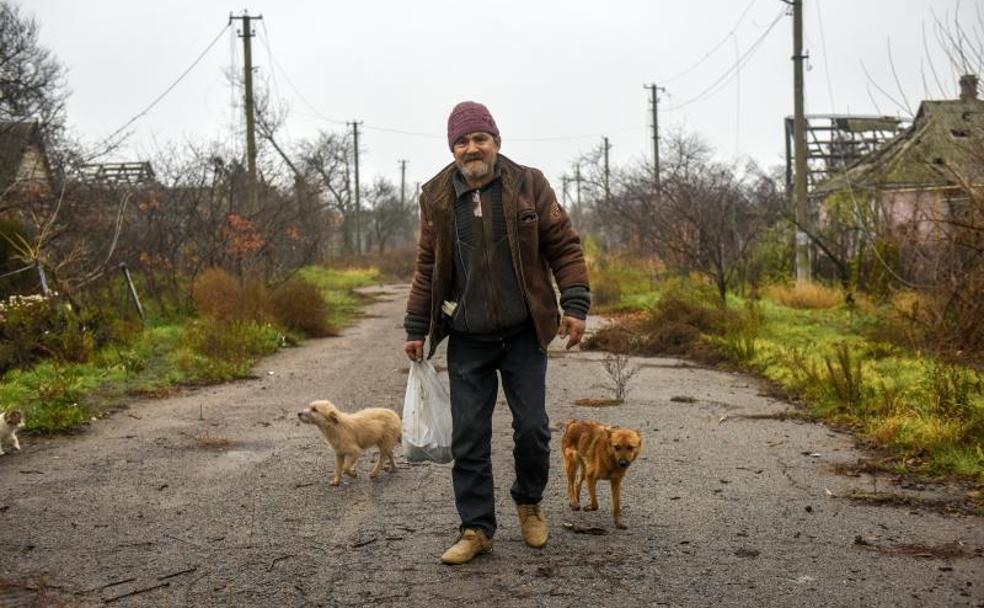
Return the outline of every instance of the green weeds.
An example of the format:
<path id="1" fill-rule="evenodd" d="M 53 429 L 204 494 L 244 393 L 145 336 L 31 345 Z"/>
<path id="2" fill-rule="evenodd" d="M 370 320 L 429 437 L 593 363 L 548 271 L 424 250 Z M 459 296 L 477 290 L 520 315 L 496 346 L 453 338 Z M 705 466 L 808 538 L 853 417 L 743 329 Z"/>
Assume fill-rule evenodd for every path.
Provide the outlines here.
<path id="1" fill-rule="evenodd" d="M 896 470 L 984 479 L 984 375 L 972 368 L 943 362 L 884 339 L 884 313 L 875 308 L 833 304 L 832 290 L 776 290 L 792 307 L 769 298 L 753 301 L 730 295 L 728 308 L 720 308 L 709 297 L 707 287 L 691 280 L 669 279 L 646 294 L 625 295 L 609 308 L 621 311 L 617 324 L 590 337 L 585 347 L 634 354 L 684 355 L 708 363 L 723 364 L 760 374 L 803 403 L 812 417 L 851 429 L 868 443 L 885 448 Z"/>
<path id="2" fill-rule="evenodd" d="M 74 322 L 46 323 L 42 344 L 57 346 L 57 352 L 80 355 L 44 359 L 0 375 L 0 410 L 21 409 L 26 413 L 26 429 L 39 432 L 57 432 L 72 429 L 136 396 L 164 396 L 183 385 L 216 383 L 249 376 L 258 359 L 297 339 L 349 324 L 358 317 L 367 300 L 355 294 L 352 288 L 376 284 L 381 276 L 374 268 L 337 270 L 309 266 L 298 273 L 307 281 L 314 284 L 327 309 L 328 325 L 320 325 L 302 317 L 300 312 L 287 310 L 295 327 L 286 328 L 275 322 L 261 320 L 182 317 L 153 322 L 141 329 L 129 320 L 120 320 L 111 340 L 104 340 L 95 332 L 79 332 Z M 311 293 L 295 284 L 289 287 L 292 301 L 310 300 Z M 26 323 L 19 321 L 10 331 L 21 332 Z"/>

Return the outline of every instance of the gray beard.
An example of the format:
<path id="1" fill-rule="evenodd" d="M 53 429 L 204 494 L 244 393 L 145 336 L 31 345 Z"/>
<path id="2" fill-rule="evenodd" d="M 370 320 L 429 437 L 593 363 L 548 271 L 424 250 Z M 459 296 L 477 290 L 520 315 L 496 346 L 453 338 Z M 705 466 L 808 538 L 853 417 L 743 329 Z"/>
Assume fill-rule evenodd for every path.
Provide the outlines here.
<path id="1" fill-rule="evenodd" d="M 479 180 L 489 175 L 492 169 L 490 165 L 483 160 L 474 160 L 459 166 L 459 169 L 466 180 Z"/>

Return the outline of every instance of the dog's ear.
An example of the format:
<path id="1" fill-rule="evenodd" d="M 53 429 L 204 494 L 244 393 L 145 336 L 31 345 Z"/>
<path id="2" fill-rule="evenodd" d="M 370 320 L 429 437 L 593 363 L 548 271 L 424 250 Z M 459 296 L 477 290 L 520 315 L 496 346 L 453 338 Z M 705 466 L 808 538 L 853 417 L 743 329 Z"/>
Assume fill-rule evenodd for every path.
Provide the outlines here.
<path id="1" fill-rule="evenodd" d="M 332 412 L 327 415 L 327 419 L 331 422 L 337 424 L 339 420 L 336 412 Z"/>
<path id="2" fill-rule="evenodd" d="M 605 428 L 605 431 L 607 436 L 607 440 L 611 443 L 613 436 L 613 432 L 616 427 L 612 427 L 610 426 Z"/>

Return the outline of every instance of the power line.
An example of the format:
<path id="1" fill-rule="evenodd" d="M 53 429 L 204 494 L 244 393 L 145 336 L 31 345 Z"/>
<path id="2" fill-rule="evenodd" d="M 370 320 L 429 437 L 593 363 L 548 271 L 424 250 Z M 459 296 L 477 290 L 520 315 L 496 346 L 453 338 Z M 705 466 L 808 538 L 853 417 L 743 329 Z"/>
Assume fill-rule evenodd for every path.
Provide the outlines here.
<path id="1" fill-rule="evenodd" d="M 718 78 L 702 91 L 695 96 L 685 101 L 678 104 L 674 104 L 670 109 L 676 110 L 690 105 L 713 95 L 720 91 L 732 80 L 743 65 L 747 64 L 764 41 L 785 14 L 785 9 L 783 8 L 766 29 L 735 63 L 721 74 Z"/>
<path id="2" fill-rule="evenodd" d="M 743 21 L 752 7 L 758 0 L 750 0 L 736 22 L 724 37 L 710 50 L 706 53 L 697 61 L 689 67 L 673 76 L 662 81 L 665 84 L 676 80 L 690 73 L 701 65 L 712 55 L 723 46 L 734 33 Z"/>
<path id="3" fill-rule="evenodd" d="M 286 71 L 273 54 L 268 43 L 266 43 L 271 62 L 276 69 L 280 71 L 290 87 L 298 97 L 312 112 L 310 116 L 332 124 L 350 126 L 351 122 L 330 117 L 324 114 L 304 96 L 290 78 Z M 363 129 L 431 139 L 444 139 L 446 135 L 360 123 Z M 536 137 L 510 137 L 508 141 L 519 142 L 538 142 L 567 141 L 585 139 L 594 139 L 602 135 L 600 133 L 591 133 L 587 134 Z M 649 128 L 645 125 L 637 125 L 608 131 L 605 133 L 619 133 Z"/>
<path id="4" fill-rule="evenodd" d="M 601 133 L 590 133 L 592 134 L 536 137 L 508 137 L 508 141 L 513 142 L 529 143 L 563 141 L 567 141 L 587 139 L 594 139 L 601 136 Z M 362 124 L 363 129 L 431 139 L 444 139 L 447 135 L 407 130 L 366 124 Z M 349 125 L 351 121 L 340 121 L 329 118 L 319 113 L 311 114 L 299 113 L 302 115 L 332 123 Z M 609 133 L 620 133 L 650 128 L 646 124 L 605 131 Z"/>
<path id="5" fill-rule="evenodd" d="M 263 36 L 261 39 L 267 52 L 267 57 L 270 65 L 272 66 L 273 62 L 272 52 L 269 43 L 269 34 L 266 27 L 265 21 L 261 21 L 261 27 L 263 31 Z M 279 100 L 283 99 L 277 79 L 275 70 L 269 69 L 270 79 L 272 84 L 274 96 Z M 289 128 L 287 126 L 285 121 L 283 125 L 287 138 L 291 139 Z"/>
<path id="6" fill-rule="evenodd" d="M 150 111 L 180 83 L 198 64 L 208 53 L 231 25 L 227 23 L 210 43 L 180 75 L 180 76 L 157 97 L 144 109 L 129 120 L 103 140 L 101 147 L 104 145 L 111 147 L 110 143 L 116 136 Z"/>
<path id="7" fill-rule="evenodd" d="M 825 34 L 820 5 L 820 1 L 815 1 L 814 4 L 816 7 L 817 19 L 820 31 L 821 45 L 824 61 L 824 67 L 828 94 L 831 106 L 831 111 L 835 111 L 833 89 L 830 75 L 829 64 L 829 56 L 827 50 Z"/>
<path id="8" fill-rule="evenodd" d="M 273 54 L 268 41 L 266 41 L 267 48 L 272 65 L 279 70 L 290 87 L 302 102 L 313 112 L 315 116 L 322 120 L 335 124 L 348 126 L 350 122 L 342 120 L 331 118 L 323 114 L 311 103 L 307 99 L 301 92 L 291 79 L 285 70 Z M 265 30 L 266 37 L 269 38 L 268 34 Z"/>

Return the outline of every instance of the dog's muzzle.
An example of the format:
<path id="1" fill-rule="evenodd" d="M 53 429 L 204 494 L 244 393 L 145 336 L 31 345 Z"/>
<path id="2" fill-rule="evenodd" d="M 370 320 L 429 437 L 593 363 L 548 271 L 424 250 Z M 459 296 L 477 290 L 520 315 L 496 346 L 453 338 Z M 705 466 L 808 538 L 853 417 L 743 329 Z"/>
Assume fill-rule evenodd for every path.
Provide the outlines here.
<path id="1" fill-rule="evenodd" d="M 617 463 L 620 467 L 625 468 L 629 467 L 631 463 L 631 461 L 625 459 L 621 459 L 617 461 Z"/>

